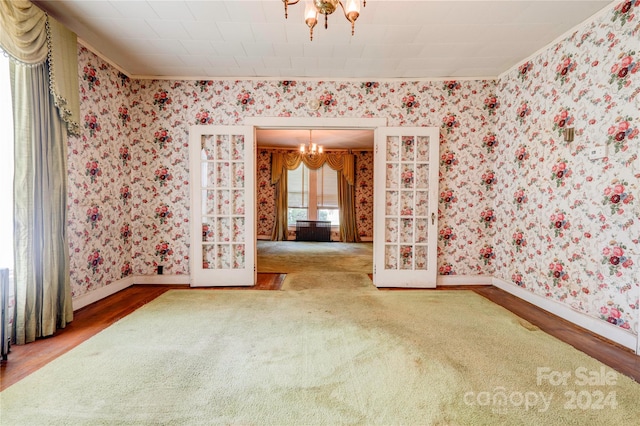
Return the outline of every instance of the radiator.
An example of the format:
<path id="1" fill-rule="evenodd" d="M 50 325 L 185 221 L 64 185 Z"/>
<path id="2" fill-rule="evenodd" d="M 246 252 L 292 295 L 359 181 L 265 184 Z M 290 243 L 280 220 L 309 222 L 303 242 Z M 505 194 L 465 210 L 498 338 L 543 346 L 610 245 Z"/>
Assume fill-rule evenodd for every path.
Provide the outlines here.
<path id="1" fill-rule="evenodd" d="M 9 299 L 10 295 L 9 286 L 9 269 L 0 269 L 0 309 L 1 307 L 0 321 L 1 355 L 3 360 L 6 360 L 9 352 L 10 339 L 9 318 Z"/>
<path id="2" fill-rule="evenodd" d="M 329 242 L 331 237 L 331 221 L 318 221 L 298 220 L 296 223 L 296 241 L 318 241 Z"/>

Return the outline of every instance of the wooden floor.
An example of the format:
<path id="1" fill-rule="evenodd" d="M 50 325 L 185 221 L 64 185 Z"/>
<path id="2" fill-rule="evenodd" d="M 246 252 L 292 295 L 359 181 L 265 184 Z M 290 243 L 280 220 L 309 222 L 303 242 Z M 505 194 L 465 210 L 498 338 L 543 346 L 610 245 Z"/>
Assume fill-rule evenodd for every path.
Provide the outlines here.
<path id="1" fill-rule="evenodd" d="M 8 360 L 1 363 L 0 376 L 0 390 L 3 390 L 55 359 L 125 316 L 169 290 L 176 288 L 184 289 L 189 287 L 165 285 L 135 285 L 79 310 L 74 313 L 74 320 L 64 329 L 59 331 L 52 337 L 41 339 L 27 345 L 13 346 Z M 438 290 L 471 290 L 502 306 L 541 329 L 604 363 L 620 373 L 627 375 L 640 383 L 640 357 L 629 350 L 544 311 L 493 286 L 458 286 L 454 287 L 439 287 Z M 192 289 L 196 291 L 206 291 L 226 289 L 280 290 L 284 278 L 284 274 L 258 274 L 258 284 L 253 287 L 224 287 L 200 289 Z"/>

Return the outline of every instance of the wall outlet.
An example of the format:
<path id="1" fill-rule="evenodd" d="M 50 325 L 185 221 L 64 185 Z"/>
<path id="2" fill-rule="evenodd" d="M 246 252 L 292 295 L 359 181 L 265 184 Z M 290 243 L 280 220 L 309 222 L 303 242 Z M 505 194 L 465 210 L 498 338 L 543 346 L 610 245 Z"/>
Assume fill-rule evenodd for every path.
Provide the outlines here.
<path id="1" fill-rule="evenodd" d="M 606 157 L 607 155 L 607 145 L 602 145 L 598 146 L 594 146 L 589 148 L 588 151 L 589 159 L 594 160 L 600 159 Z"/>

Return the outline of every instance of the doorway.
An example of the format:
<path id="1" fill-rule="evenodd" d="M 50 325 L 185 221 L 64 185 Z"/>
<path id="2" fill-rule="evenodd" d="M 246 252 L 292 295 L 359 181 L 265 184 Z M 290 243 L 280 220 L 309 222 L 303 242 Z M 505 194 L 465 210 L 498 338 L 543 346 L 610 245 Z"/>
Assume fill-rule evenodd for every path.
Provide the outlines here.
<path id="1" fill-rule="evenodd" d="M 219 285 L 234 274 L 245 277 L 245 281 L 236 285 L 255 285 L 256 223 L 255 206 L 258 201 L 255 197 L 256 171 L 254 163 L 256 151 L 255 134 L 257 129 L 305 129 L 314 128 L 374 130 L 376 176 L 373 191 L 385 200 L 374 207 L 374 258 L 376 262 L 374 269 L 374 281 L 377 286 L 416 287 L 435 287 L 437 231 L 436 219 L 437 215 L 438 129 L 423 127 L 392 128 L 384 126 L 386 119 L 350 119 L 284 118 L 247 118 L 248 126 L 192 126 L 190 138 L 192 180 L 193 226 L 192 278 L 192 285 Z M 243 250 L 237 254 L 242 259 L 241 266 L 203 262 L 204 249 L 215 245 L 212 259 L 225 254 L 229 244 L 214 233 L 212 241 L 198 241 L 201 228 L 209 223 L 225 223 L 229 221 L 226 210 L 211 213 L 203 210 L 205 193 L 220 191 L 225 195 L 227 190 L 233 191 L 231 195 L 245 193 L 238 200 L 242 201 L 242 217 L 237 222 L 243 224 L 241 231 L 242 241 L 231 240 L 231 249 L 237 248 Z M 231 139 L 239 141 L 244 148 L 244 156 L 238 165 L 246 174 L 238 189 L 234 186 L 218 188 L 216 179 L 207 179 L 205 166 L 220 160 L 203 156 L 205 138 L 213 132 L 216 141 L 218 136 L 228 134 Z M 225 146 L 222 140 L 218 145 Z"/>
<path id="2" fill-rule="evenodd" d="M 374 131 L 370 129 L 333 129 L 325 128 L 303 129 L 270 129 L 256 128 L 256 164 L 257 268 L 258 273 L 284 273 L 298 271 L 312 271 L 328 267 L 332 270 L 341 271 L 373 273 L 373 157 Z M 340 154 L 350 152 L 354 155 L 355 168 L 354 193 L 354 214 L 358 238 L 363 243 L 344 243 L 340 241 L 339 224 L 330 219 L 338 219 L 338 181 L 334 170 L 326 163 L 320 169 L 310 170 L 303 163 L 288 173 L 289 195 L 287 241 L 271 241 L 274 226 L 276 202 L 275 186 L 271 184 L 271 159 L 274 154 L 299 151 L 301 145 L 308 149 L 311 143 L 325 153 Z M 321 220 L 323 227 L 316 233 L 310 232 L 300 233 L 296 226 L 297 219 L 299 224 L 315 225 L 317 220 Z M 301 231 L 315 231 L 309 227 Z"/>

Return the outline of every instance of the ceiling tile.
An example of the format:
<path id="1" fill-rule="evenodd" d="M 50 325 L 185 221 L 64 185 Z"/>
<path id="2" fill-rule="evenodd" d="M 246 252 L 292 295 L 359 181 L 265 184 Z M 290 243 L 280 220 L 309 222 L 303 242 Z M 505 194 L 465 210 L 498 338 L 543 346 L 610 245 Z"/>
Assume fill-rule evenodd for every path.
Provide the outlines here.
<path id="1" fill-rule="evenodd" d="M 184 27 L 186 31 L 189 35 L 191 39 L 198 40 L 223 41 L 222 35 L 220 33 L 216 25 L 208 22 L 190 22 L 186 25 Z"/>
<path id="2" fill-rule="evenodd" d="M 253 34 L 255 40 L 260 41 L 268 40 L 272 43 L 284 43 L 287 41 L 287 37 L 285 28 L 284 24 L 251 23 L 251 30 Z"/>
<path id="3" fill-rule="evenodd" d="M 304 44 L 304 56 L 306 57 L 325 58 L 333 56 L 333 45 L 325 45 L 309 42 Z"/>
<path id="4" fill-rule="evenodd" d="M 212 45 L 217 53 L 217 55 L 222 57 L 229 56 L 233 57 L 234 56 L 238 56 L 247 55 L 244 53 L 244 49 L 241 42 L 235 42 L 231 43 L 227 42 L 212 42 Z"/>
<path id="5" fill-rule="evenodd" d="M 291 68 L 291 62 L 288 57 L 270 56 L 263 56 L 262 59 L 265 68 L 270 68 L 274 69 L 283 68 Z"/>
<path id="6" fill-rule="evenodd" d="M 228 1 L 223 3 L 227 11 L 228 20 L 232 22 L 243 23 L 264 23 L 266 21 L 262 5 L 263 2 L 251 1 Z"/>
<path id="7" fill-rule="evenodd" d="M 180 20 L 191 21 L 196 19 L 185 2 L 181 1 L 170 1 L 165 0 L 161 1 L 150 1 L 148 2 L 150 6 L 161 19 L 170 20 Z"/>
<path id="8" fill-rule="evenodd" d="M 238 66 L 242 68 L 249 67 L 253 68 L 254 67 L 262 67 L 265 65 L 264 64 L 261 57 L 250 57 L 246 56 L 248 57 L 235 57 L 235 60 Z"/>
<path id="9" fill-rule="evenodd" d="M 246 42 L 242 43 L 243 49 L 247 56 L 273 56 L 274 54 L 273 45 L 270 43 L 259 43 Z"/>
<path id="10" fill-rule="evenodd" d="M 147 54 L 163 54 L 170 50 L 178 54 L 184 54 L 188 53 L 187 51 L 178 40 L 169 40 L 147 39 L 125 38 L 127 39 L 121 39 L 122 43 L 128 45 L 128 48 L 133 49 L 139 49 Z"/>
<path id="11" fill-rule="evenodd" d="M 277 56 L 284 57 L 304 56 L 304 46 L 303 42 L 299 43 L 291 43 L 287 44 L 281 43 L 274 43 L 273 46 L 274 51 Z"/>
<path id="12" fill-rule="evenodd" d="M 251 30 L 251 26 L 249 23 L 231 22 L 219 22 L 217 25 L 223 40 L 227 42 L 234 42 L 255 41 L 253 34 Z"/>
<path id="13" fill-rule="evenodd" d="M 189 39 L 190 35 L 182 25 L 180 21 L 172 20 L 146 20 L 146 22 L 155 32 L 159 38 L 164 39 Z"/>
<path id="14" fill-rule="evenodd" d="M 128 19 L 120 18 L 118 19 L 108 18 L 94 20 L 94 24 L 96 28 L 113 35 L 114 38 L 131 38 L 148 39 L 157 37 L 153 30 L 144 20 L 138 19 Z"/>
<path id="15" fill-rule="evenodd" d="M 66 4 L 74 9 L 76 16 L 84 16 L 90 18 L 121 18 L 124 16 L 114 5 L 112 1 L 95 1 L 87 2 L 89 1 L 80 2 L 74 1 L 62 2 L 50 0 L 48 1 L 43 1 L 38 3 L 46 8 L 47 6 L 51 7 L 58 3 L 60 3 L 63 8 L 66 8 Z"/>
<path id="16" fill-rule="evenodd" d="M 114 8 L 119 11 L 121 17 L 148 19 L 159 19 L 160 17 L 150 5 L 148 1 L 112 1 L 111 3 Z"/>
<path id="17" fill-rule="evenodd" d="M 192 15 L 197 20 L 212 23 L 216 21 L 229 21 L 229 16 L 223 2 L 219 1 L 209 1 L 195 0 L 193 1 L 185 1 L 186 6 L 188 7 Z"/>
<path id="18" fill-rule="evenodd" d="M 178 55 L 178 57 L 185 66 L 185 67 L 191 67 L 195 68 L 200 67 L 206 67 L 211 66 L 210 57 L 205 55 Z"/>
<path id="19" fill-rule="evenodd" d="M 182 40 L 181 43 L 189 54 L 197 55 L 206 54 L 215 54 L 215 49 L 211 44 L 209 40 Z"/>

